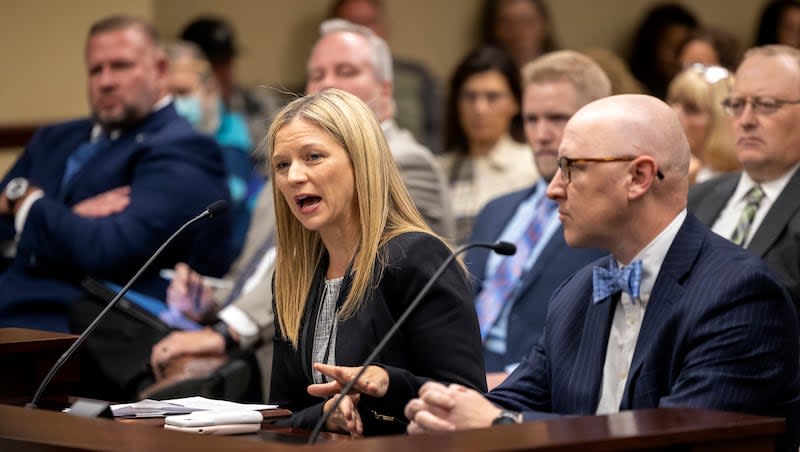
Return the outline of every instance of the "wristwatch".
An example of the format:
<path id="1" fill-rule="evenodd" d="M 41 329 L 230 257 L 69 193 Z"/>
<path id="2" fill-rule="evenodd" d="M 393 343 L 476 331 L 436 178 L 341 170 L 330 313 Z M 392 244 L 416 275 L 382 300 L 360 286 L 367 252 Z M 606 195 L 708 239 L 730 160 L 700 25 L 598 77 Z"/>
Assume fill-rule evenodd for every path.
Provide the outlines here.
<path id="1" fill-rule="evenodd" d="M 222 335 L 225 341 L 225 351 L 229 352 L 234 350 L 238 347 L 238 343 L 233 337 L 231 333 L 228 325 L 224 321 L 220 320 L 211 326 L 212 330 Z"/>
<path id="2" fill-rule="evenodd" d="M 502 410 L 498 415 L 492 422 L 492 425 L 517 424 L 522 423 L 522 413 L 508 410 Z"/>
<path id="3" fill-rule="evenodd" d="M 13 213 L 17 203 L 24 197 L 28 190 L 30 185 L 28 180 L 23 177 L 16 177 L 9 181 L 5 188 L 4 193 L 8 201 L 11 213 L 12 211 Z"/>

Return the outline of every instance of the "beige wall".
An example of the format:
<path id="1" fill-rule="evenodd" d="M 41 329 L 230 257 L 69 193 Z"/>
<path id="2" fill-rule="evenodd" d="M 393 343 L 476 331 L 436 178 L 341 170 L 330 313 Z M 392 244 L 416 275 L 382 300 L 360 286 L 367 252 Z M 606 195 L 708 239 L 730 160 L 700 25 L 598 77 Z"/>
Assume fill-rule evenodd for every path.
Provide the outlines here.
<path id="1" fill-rule="evenodd" d="M 17 157 L 22 150 L 18 148 L 0 148 L 0 175 L 6 174 L 16 160 Z"/>
<path id="2" fill-rule="evenodd" d="M 179 2 L 156 0 L 154 14 L 160 30 L 168 36 L 177 34 L 186 20 L 196 14 L 211 12 L 222 15 L 236 23 L 244 48 L 239 70 L 242 80 L 275 86 L 282 82 L 296 82 L 302 80 L 304 61 L 317 34 L 316 27 L 327 11 L 328 0 L 224 0 L 196 0 Z M 443 80 L 464 54 L 474 45 L 481 0 L 386 0 L 392 33 L 391 44 L 395 53 L 402 56 L 412 56 L 424 62 Z M 627 41 L 641 15 L 658 0 L 549 0 L 549 5 L 562 46 L 571 48 L 594 47 L 610 47 L 621 51 L 627 47 Z M 757 0 L 694 0 L 684 2 L 705 22 L 724 26 L 736 34 L 746 43 L 750 42 L 755 19 L 762 3 Z"/>
<path id="3" fill-rule="evenodd" d="M 656 0 L 599 0 L 593 2 L 589 0 L 557 0 L 548 2 L 558 31 L 558 37 L 562 46 L 573 48 L 596 47 L 607 47 L 619 51 L 628 50 L 629 40 L 639 20 L 651 6 L 661 2 Z M 737 35 L 743 45 L 750 46 L 757 18 L 764 0 L 685 0 L 677 2 L 689 7 L 704 24 L 719 26 Z M 591 11 L 587 9 L 587 5 L 595 5 Z"/>
<path id="4" fill-rule="evenodd" d="M 24 123 L 59 119 L 86 114 L 85 71 L 83 65 L 83 50 L 85 35 L 91 23 L 101 17 L 116 12 L 124 12 L 152 19 L 152 0 L 1 0 L 0 5 L 0 53 L 3 57 L 3 69 L 0 73 L 0 123 Z"/>
<path id="5" fill-rule="evenodd" d="M 165 36 L 175 36 L 186 21 L 197 14 L 210 13 L 224 15 L 236 25 L 243 49 L 239 67 L 240 80 L 277 88 L 302 81 L 304 60 L 317 34 L 317 24 L 326 11 L 329 0 L 1 0 L 0 5 L 0 52 L 6 64 L 0 76 L 0 124 L 55 119 L 85 114 L 86 110 L 82 48 L 86 30 L 93 20 L 116 11 L 150 17 Z M 414 57 L 429 65 L 436 75 L 444 79 L 460 58 L 473 45 L 480 0 L 387 0 L 393 34 L 391 43 L 396 54 Z M 549 0 L 561 46 L 578 48 L 591 46 L 623 49 L 636 22 L 644 11 L 659 0 Z M 761 4 L 761 0 L 684 0 L 707 23 L 722 25 L 734 32 L 746 43 L 750 42 L 755 19 Z"/>

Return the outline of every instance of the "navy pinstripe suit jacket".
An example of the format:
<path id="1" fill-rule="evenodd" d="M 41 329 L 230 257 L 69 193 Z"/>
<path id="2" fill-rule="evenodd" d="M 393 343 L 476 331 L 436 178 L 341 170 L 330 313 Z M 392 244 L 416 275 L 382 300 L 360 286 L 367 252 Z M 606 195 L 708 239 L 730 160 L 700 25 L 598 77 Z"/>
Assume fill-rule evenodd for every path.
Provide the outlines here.
<path id="1" fill-rule="evenodd" d="M 620 406 L 620 410 L 678 406 L 698 407 L 783 417 L 787 418 L 786 446 L 796 443 L 800 407 L 799 342 L 800 335 L 796 314 L 789 295 L 761 261 L 712 232 L 689 214 L 666 255 L 649 300 Z M 505 382 L 487 395 L 490 400 L 503 407 L 524 412 L 526 421 L 561 414 L 594 414 L 599 401 L 603 366 L 615 303 L 610 299 L 598 304 L 591 303 L 592 265 L 588 265 L 562 284 L 551 299 L 543 337 Z"/>

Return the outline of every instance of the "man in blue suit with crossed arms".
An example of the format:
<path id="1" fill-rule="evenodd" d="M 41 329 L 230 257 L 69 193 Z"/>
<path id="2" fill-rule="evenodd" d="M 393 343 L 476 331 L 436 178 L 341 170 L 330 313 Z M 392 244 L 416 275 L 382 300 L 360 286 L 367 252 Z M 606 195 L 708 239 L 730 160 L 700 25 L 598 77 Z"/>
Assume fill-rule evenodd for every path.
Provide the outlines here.
<path id="1" fill-rule="evenodd" d="M 87 276 L 123 284 L 159 245 L 184 223 L 217 199 L 229 199 L 221 152 L 212 139 L 194 131 L 176 112 L 166 90 L 167 62 L 154 28 L 142 19 L 115 15 L 93 24 L 85 46 L 88 94 L 92 117 L 39 129 L 0 185 L 0 242 L 4 256 L 12 258 L 0 275 L 0 325 L 67 331 L 67 305 L 81 295 L 80 280 Z M 221 275 L 230 261 L 226 249 L 230 225 L 225 217 L 197 226 L 176 240 L 133 289 L 163 299 L 166 283 L 158 278 L 157 270 L 193 256 L 199 258 L 195 264 L 207 274 Z"/>
<path id="2" fill-rule="evenodd" d="M 606 414 L 622 410 L 678 406 L 701 407 L 787 418 L 787 431 L 779 448 L 797 450 L 798 406 L 800 402 L 798 324 L 790 296 L 762 262 L 709 230 L 686 211 L 690 150 L 677 118 L 667 105 L 651 96 L 625 95 L 601 99 L 580 109 L 567 124 L 559 151 L 559 169 L 548 188 L 547 196 L 557 201 L 566 241 L 570 246 L 605 248 L 612 254 L 580 270 L 557 289 L 549 305 L 544 336 L 506 381 L 485 396 L 457 385 L 427 383 L 405 409 L 411 433 L 469 428 L 539 419 L 557 414 Z"/>

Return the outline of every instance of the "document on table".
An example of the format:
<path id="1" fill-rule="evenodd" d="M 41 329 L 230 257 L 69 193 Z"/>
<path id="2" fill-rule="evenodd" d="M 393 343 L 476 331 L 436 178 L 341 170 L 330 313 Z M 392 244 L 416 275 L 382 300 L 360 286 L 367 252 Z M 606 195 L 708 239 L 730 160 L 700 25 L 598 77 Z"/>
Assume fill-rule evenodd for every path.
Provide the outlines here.
<path id="1" fill-rule="evenodd" d="M 230 410 L 253 410 L 258 411 L 265 410 L 276 409 L 278 405 L 256 404 L 245 404 L 221 400 L 211 399 L 198 396 L 184 398 L 172 399 L 161 401 L 146 399 L 135 403 L 119 404 L 111 406 L 112 413 L 117 417 L 159 417 L 177 414 L 185 414 L 202 410 L 213 410 L 217 411 Z"/>

